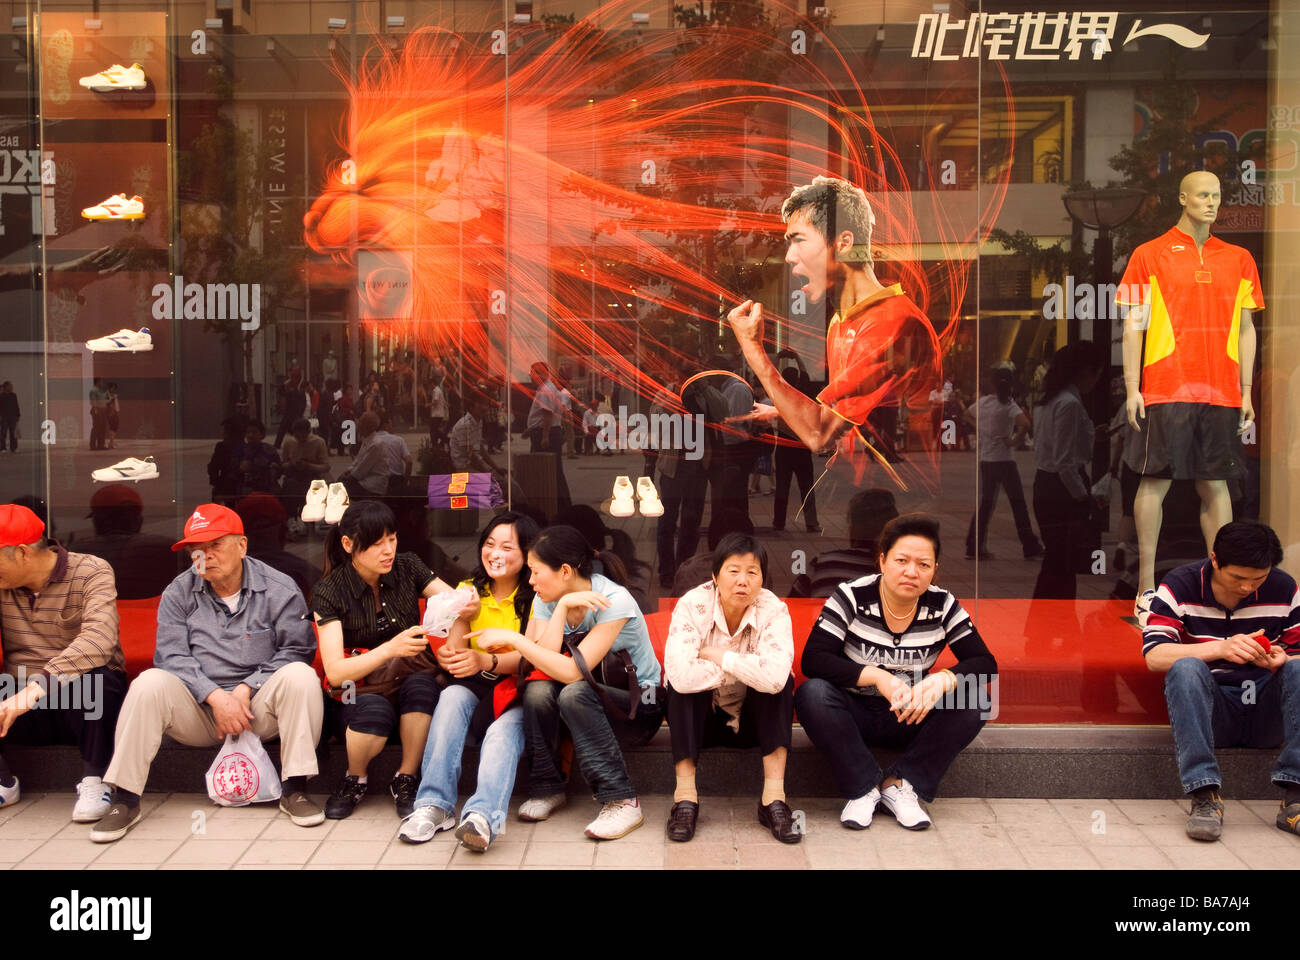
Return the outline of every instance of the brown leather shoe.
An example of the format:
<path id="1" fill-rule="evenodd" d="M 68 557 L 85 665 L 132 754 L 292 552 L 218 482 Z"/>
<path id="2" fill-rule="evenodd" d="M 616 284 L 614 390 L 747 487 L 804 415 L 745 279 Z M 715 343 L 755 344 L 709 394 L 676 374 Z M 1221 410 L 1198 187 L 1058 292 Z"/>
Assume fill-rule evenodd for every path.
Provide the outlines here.
<path id="1" fill-rule="evenodd" d="M 671 807 L 666 828 L 667 835 L 670 840 L 678 842 L 689 842 L 693 837 L 695 832 L 699 808 L 697 803 L 690 801 L 678 801 Z"/>
<path id="2" fill-rule="evenodd" d="M 777 800 L 765 806 L 759 803 L 758 808 L 758 820 L 761 825 L 769 828 L 774 838 L 783 843 L 794 844 L 802 841 L 802 831 L 796 826 L 794 816 L 790 808 L 784 801 Z"/>

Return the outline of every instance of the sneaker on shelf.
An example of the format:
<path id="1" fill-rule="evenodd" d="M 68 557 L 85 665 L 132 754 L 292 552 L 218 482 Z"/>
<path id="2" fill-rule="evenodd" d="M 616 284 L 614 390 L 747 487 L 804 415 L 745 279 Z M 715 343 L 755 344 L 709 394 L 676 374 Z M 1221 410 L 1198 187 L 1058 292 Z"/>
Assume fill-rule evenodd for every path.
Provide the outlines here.
<path id="1" fill-rule="evenodd" d="M 642 808 L 636 798 L 605 803 L 598 817 L 586 826 L 585 834 L 593 839 L 604 840 L 619 839 L 643 824 Z"/>
<path id="2" fill-rule="evenodd" d="M 137 481 L 158 478 L 159 474 L 154 458 L 150 456 L 142 460 L 135 458 L 128 458 L 111 466 L 92 471 L 92 480 L 99 482 L 110 482 Z"/>
<path id="3" fill-rule="evenodd" d="M 641 515 L 647 517 L 661 517 L 664 512 L 664 508 L 651 478 L 646 476 L 640 476 L 637 481 L 636 490 Z"/>
<path id="4" fill-rule="evenodd" d="M 347 491 L 342 483 L 333 483 L 329 486 L 323 519 L 326 524 L 337 524 L 350 504 L 350 499 Z"/>
<path id="5" fill-rule="evenodd" d="M 882 806 L 895 817 L 900 826 L 910 830 L 922 830 L 931 826 L 931 820 L 921 805 L 918 797 L 911 785 L 906 779 L 901 779 L 898 783 L 890 785 L 883 790 L 880 798 Z"/>
<path id="6" fill-rule="evenodd" d="M 403 822 L 398 835 L 405 842 L 414 844 L 427 842 L 433 838 L 437 832 L 453 828 L 456 821 L 451 814 L 438 807 L 430 805 L 418 807 Z"/>
<path id="7" fill-rule="evenodd" d="M 86 341 L 85 345 L 92 352 L 107 352 L 132 353 L 153 351 L 152 337 L 148 328 L 144 327 L 137 331 L 125 328 L 113 334 Z"/>
<path id="8" fill-rule="evenodd" d="M 316 826 L 324 822 L 326 818 L 325 812 L 304 792 L 298 791 L 282 796 L 278 808 L 287 815 L 295 825 L 306 827 Z"/>
<path id="9" fill-rule="evenodd" d="M 352 814 L 365 797 L 369 784 L 361 784 L 358 776 L 348 774 L 342 779 L 335 791 L 328 799 L 325 808 L 325 816 L 329 819 L 344 819 Z"/>
<path id="10" fill-rule="evenodd" d="M 133 91 L 143 90 L 147 85 L 147 78 L 140 63 L 134 63 L 129 67 L 125 67 L 120 64 L 114 64 L 97 74 L 81 77 L 79 81 L 80 86 L 94 92 Z"/>
<path id="11" fill-rule="evenodd" d="M 1137 619 L 1140 627 L 1145 629 L 1150 611 L 1150 605 L 1156 594 L 1155 589 L 1148 589 L 1140 593 L 1135 601 L 1134 610 L 1134 615 Z"/>
<path id="12" fill-rule="evenodd" d="M 620 474 L 614 481 L 612 498 L 608 512 L 615 517 L 625 517 L 632 516 L 635 512 L 635 506 L 633 493 L 634 489 L 628 476 Z"/>
<path id="13" fill-rule="evenodd" d="M 128 199 L 124 193 L 110 197 L 96 205 L 84 209 L 80 212 L 83 218 L 94 221 L 126 220 L 131 221 L 142 220 L 145 216 L 142 198 L 136 195 Z"/>
<path id="14" fill-rule="evenodd" d="M 98 843 L 114 842 L 124 836 L 132 826 L 139 822 L 142 817 L 142 810 L 139 804 L 132 807 L 120 802 L 113 802 L 106 813 L 90 831 L 90 841 Z"/>
<path id="15" fill-rule="evenodd" d="M 1186 833 L 1189 838 L 1202 841 L 1215 841 L 1221 838 L 1224 804 L 1221 796 L 1216 789 L 1193 794 L 1190 813 L 1186 826 Z"/>
<path id="16" fill-rule="evenodd" d="M 554 812 L 567 804 L 567 794 L 558 793 L 547 797 L 528 799 L 520 805 L 518 812 L 519 819 L 526 822 L 538 822 L 547 820 Z"/>
<path id="17" fill-rule="evenodd" d="M 329 487 L 324 480 L 316 479 L 311 484 L 306 494 L 305 503 L 301 511 L 300 520 L 304 523 L 310 523 L 323 520 L 325 516 Z"/>
<path id="18" fill-rule="evenodd" d="M 0 785 L 0 807 L 5 807 L 18 803 L 21 797 L 19 779 L 16 776 L 12 785 L 8 787 Z"/>
<path id="19" fill-rule="evenodd" d="M 455 835 L 462 845 L 471 850 L 478 853 L 485 853 L 492 841 L 490 827 L 486 819 L 481 813 L 472 812 L 467 814 L 455 831 Z"/>
<path id="20" fill-rule="evenodd" d="M 74 807 L 72 821 L 80 823 L 98 822 L 106 815 L 111 805 L 111 791 L 102 781 L 101 777 L 84 777 L 77 785 L 78 799 Z"/>
<path id="21" fill-rule="evenodd" d="M 408 774 L 396 773 L 390 784 L 390 794 L 394 800 L 398 817 L 404 819 L 408 817 L 415 811 L 414 803 L 420 782 L 415 776 Z"/>
<path id="22" fill-rule="evenodd" d="M 868 828 L 872 821 L 875 810 L 881 799 L 881 794 L 878 788 L 873 788 L 870 792 L 863 796 L 847 802 L 842 810 L 840 818 L 843 825 L 849 828 L 859 830 Z"/>

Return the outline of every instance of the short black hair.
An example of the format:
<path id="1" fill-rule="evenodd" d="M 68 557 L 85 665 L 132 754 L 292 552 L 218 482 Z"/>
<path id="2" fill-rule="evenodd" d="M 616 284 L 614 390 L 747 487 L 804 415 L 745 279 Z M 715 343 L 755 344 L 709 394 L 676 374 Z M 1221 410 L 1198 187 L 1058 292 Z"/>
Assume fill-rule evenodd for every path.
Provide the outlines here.
<path id="1" fill-rule="evenodd" d="M 758 560 L 763 580 L 767 580 L 768 553 L 762 543 L 752 535 L 733 531 L 723 536 L 713 551 L 712 562 L 712 574 L 716 577 L 727 559 L 734 556 L 754 555 Z"/>
<path id="2" fill-rule="evenodd" d="M 311 429 L 310 421 L 304 417 L 299 417 L 293 423 L 291 429 L 291 433 L 306 432 L 310 433 Z"/>
<path id="3" fill-rule="evenodd" d="M 886 524 L 881 532 L 879 540 L 879 552 L 886 556 L 898 540 L 905 536 L 918 536 L 928 539 L 933 545 L 936 563 L 940 555 L 939 521 L 934 516 L 922 513 L 911 513 L 898 516 Z"/>
<path id="4" fill-rule="evenodd" d="M 1220 568 L 1231 565 L 1255 569 L 1263 569 L 1281 564 L 1283 557 L 1283 551 L 1278 537 L 1271 527 L 1261 522 L 1253 520 L 1231 521 L 1221 527 L 1214 539 L 1212 550 L 1216 562 Z"/>

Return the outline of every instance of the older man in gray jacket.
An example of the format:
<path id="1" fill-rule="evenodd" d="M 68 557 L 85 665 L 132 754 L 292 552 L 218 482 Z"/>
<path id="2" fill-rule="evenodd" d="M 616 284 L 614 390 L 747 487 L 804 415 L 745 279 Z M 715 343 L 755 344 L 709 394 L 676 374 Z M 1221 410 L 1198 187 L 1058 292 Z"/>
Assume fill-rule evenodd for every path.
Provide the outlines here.
<path id="1" fill-rule="evenodd" d="M 175 549 L 192 548 L 195 564 L 169 584 L 160 601 L 154 668 L 144 672 L 130 685 L 116 728 L 114 756 L 103 780 L 116 788 L 110 812 L 90 832 L 93 842 L 110 842 L 121 838 L 141 818 L 140 797 L 163 734 L 191 746 L 218 746 L 226 736 L 250 730 L 263 739 L 280 736 L 283 790 L 280 808 L 300 827 L 323 823 L 325 813 L 306 795 L 306 780 L 318 772 L 315 749 L 321 730 L 324 706 L 320 684 L 311 665 L 316 645 L 307 606 L 291 578 L 246 555 L 247 542 L 238 513 L 216 504 L 203 504 L 193 512 Z"/>

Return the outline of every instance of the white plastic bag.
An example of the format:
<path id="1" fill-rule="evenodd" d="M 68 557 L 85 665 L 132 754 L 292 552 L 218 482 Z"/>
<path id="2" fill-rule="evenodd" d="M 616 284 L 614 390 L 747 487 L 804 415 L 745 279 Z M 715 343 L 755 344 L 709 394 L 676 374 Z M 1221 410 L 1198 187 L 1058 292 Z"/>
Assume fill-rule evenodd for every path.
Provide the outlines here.
<path id="1" fill-rule="evenodd" d="M 468 584 L 427 599 L 423 621 L 423 625 L 426 635 L 443 638 L 447 637 L 452 626 L 464 610 L 475 602 L 476 596 L 474 588 Z"/>
<path id="2" fill-rule="evenodd" d="M 259 737 L 250 730 L 245 730 L 237 737 L 229 734 L 206 774 L 207 793 L 213 802 L 223 806 L 244 806 L 254 802 L 272 801 L 280 798 L 282 793 L 281 781 Z"/>

